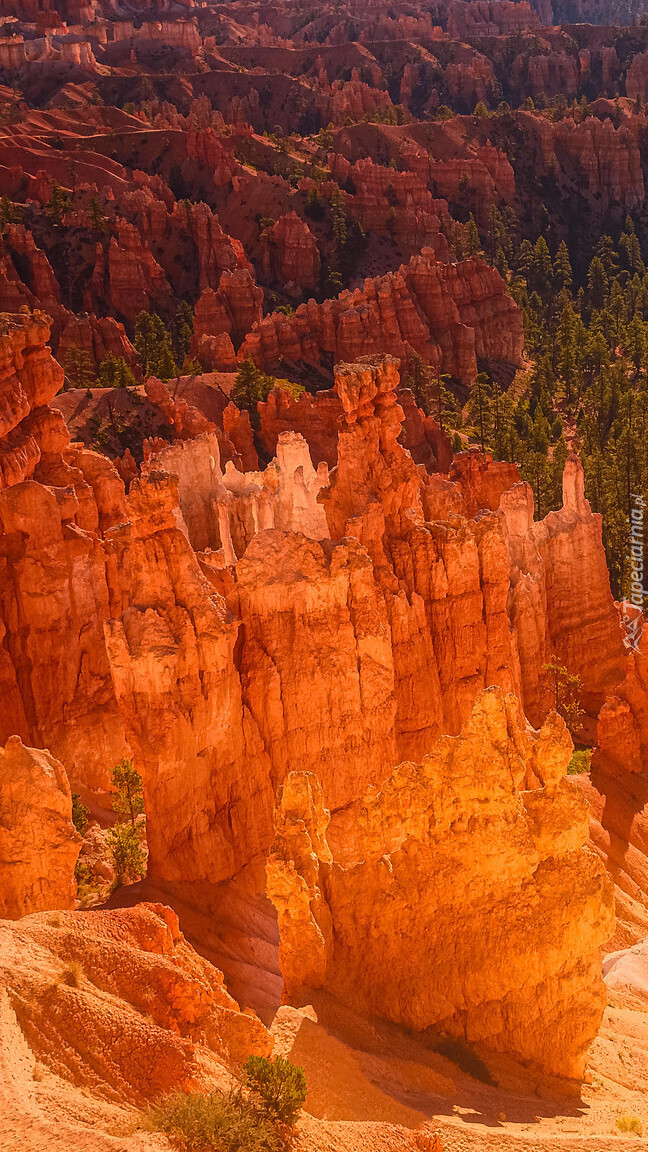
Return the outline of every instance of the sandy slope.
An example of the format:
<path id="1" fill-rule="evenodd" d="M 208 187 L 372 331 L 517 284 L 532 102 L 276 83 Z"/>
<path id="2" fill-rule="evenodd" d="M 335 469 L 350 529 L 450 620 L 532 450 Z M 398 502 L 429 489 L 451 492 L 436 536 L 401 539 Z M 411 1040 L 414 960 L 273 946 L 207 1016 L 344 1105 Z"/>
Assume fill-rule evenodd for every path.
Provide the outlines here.
<path id="1" fill-rule="evenodd" d="M 286 1006 L 277 1010 L 272 1027 L 276 1050 L 305 1067 L 309 1086 L 308 1106 L 301 1125 L 301 1152 L 431 1152 L 430 1138 L 438 1131 L 445 1152 L 461 1152 L 509 1148 L 514 1152 L 530 1152 L 535 1149 L 612 1150 L 640 1146 L 648 1140 L 648 945 L 641 944 L 605 959 L 610 1002 L 601 1031 L 592 1049 L 587 1080 L 579 1097 L 552 1098 L 550 1084 L 541 1097 L 532 1090 L 529 1078 L 520 1069 L 502 1064 L 498 1071 L 508 1084 L 508 1090 L 483 1083 L 443 1056 L 392 1026 L 358 1019 L 325 998 L 300 1010 Z M 0 992 L 0 1152 L 140 1152 L 171 1147 L 165 1138 L 139 1131 L 140 1112 L 123 1102 L 105 1099 L 56 1075 L 28 1043 L 13 1009 L 9 982 Z M 643 1123 L 647 1136 L 621 1135 L 616 1122 L 620 1115 L 637 1116 Z M 111 998 L 103 991 L 106 1010 L 111 1011 Z"/>
<path id="2" fill-rule="evenodd" d="M 612 997 L 620 1006 L 611 1006 L 591 1057 L 592 1084 L 583 1088 L 581 1099 L 550 1101 L 534 1095 L 492 1088 L 464 1074 L 458 1067 L 406 1037 L 365 1026 L 354 1030 L 353 1022 L 337 1022 L 344 1041 L 315 1021 L 315 1010 L 280 1009 L 274 1027 L 277 1048 L 306 1068 L 310 1089 L 301 1142 L 304 1152 L 394 1152 L 427 1147 L 424 1135 L 439 1132 L 445 1152 L 507 1148 L 521 1152 L 547 1148 L 619 1150 L 643 1144 L 645 1139 L 619 1134 L 615 1119 L 622 1114 L 639 1116 L 648 1130 L 648 1015 L 643 1008 L 622 1006 L 627 996 L 615 992 Z M 165 1139 L 137 1131 L 138 1113 L 133 1109 L 102 1101 L 60 1079 L 37 1062 L 22 1035 L 5 995 L 0 1004 L 0 1150 L 29 1152 L 137 1152 L 170 1147 Z M 386 1042 L 393 1054 L 383 1054 Z"/>

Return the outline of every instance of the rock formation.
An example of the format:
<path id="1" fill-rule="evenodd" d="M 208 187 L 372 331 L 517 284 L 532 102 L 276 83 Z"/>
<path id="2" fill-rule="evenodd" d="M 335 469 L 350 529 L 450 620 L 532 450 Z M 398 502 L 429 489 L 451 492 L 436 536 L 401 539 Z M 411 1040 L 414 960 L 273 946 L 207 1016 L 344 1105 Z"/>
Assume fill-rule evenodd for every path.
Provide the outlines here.
<path id="1" fill-rule="evenodd" d="M 504 0 L 478 0 L 476 3 L 450 3 L 448 15 L 448 31 L 451 36 L 457 39 L 505 34 L 537 28 L 539 23 L 537 14 L 527 2 L 517 3 Z"/>
<path id="2" fill-rule="evenodd" d="M 18 736 L 11 736 L 0 753 L 0 918 L 15 919 L 30 913 L 53 908 L 73 908 L 76 889 L 74 869 L 80 846 L 80 838 L 72 822 L 72 803 L 69 783 L 63 766 L 47 752 L 25 747 Z"/>
<path id="3" fill-rule="evenodd" d="M 0 515 L 4 544 L 0 561 L 0 621 L 4 640 L 0 672 L 4 699 L 0 727 L 2 741 L 17 732 L 26 744 L 49 748 L 62 760 L 72 779 L 82 778 L 91 786 L 107 785 L 109 769 L 124 751 L 123 729 L 117 714 L 103 638 L 103 624 L 108 612 L 105 561 L 96 532 L 102 517 L 110 523 L 110 509 L 119 508 L 121 482 L 108 462 L 92 453 L 72 451 L 73 468 L 62 457 L 70 438 L 60 415 L 44 407 L 61 386 L 63 374 L 45 343 L 50 327 L 38 312 L 34 316 L 2 317 L 0 332 L 1 460 L 5 486 L 0 493 Z"/>
<path id="4" fill-rule="evenodd" d="M 39 1062 L 55 1074 L 112 1103 L 125 1102 L 140 1107 L 173 1090 L 198 1090 L 213 1082 L 215 1069 L 238 1068 L 250 1053 L 268 1054 L 273 1046 L 270 1036 L 258 1019 L 242 1013 L 224 988 L 221 972 L 194 952 L 181 935 L 175 913 L 159 904 L 141 904 L 132 909 L 32 915 L 16 924 L 0 924 L 0 984 L 15 1014 L 13 1037 L 29 1066 Z"/>
<path id="5" fill-rule="evenodd" d="M 168 309 L 172 298 L 171 288 L 162 269 L 134 226 L 123 220 L 119 220 L 117 236 L 113 236 L 107 246 L 97 245 L 95 268 L 91 279 L 84 293 L 84 306 L 88 312 L 99 311 L 100 304 L 106 306 L 118 316 L 133 322 L 141 310 Z"/>
<path id="6" fill-rule="evenodd" d="M 527 490 L 509 467 L 458 456 L 448 477 L 421 469 L 399 441 L 403 413 L 397 401 L 398 365 L 390 358 L 336 368 L 336 396 L 325 403 L 340 414 L 336 467 L 328 484 L 325 461 L 315 471 L 302 437 L 277 430 L 276 461 L 262 473 L 221 466 L 217 431 L 153 450 L 127 495 L 110 462 L 70 444 L 60 421 L 44 408 L 33 460 L 0 494 L 0 517 L 7 542 L 0 593 L 4 640 L 4 739 L 17 730 L 25 742 L 51 748 L 76 780 L 99 793 L 108 787 L 110 767 L 129 751 L 144 779 L 149 824 L 150 872 L 160 883 L 213 885 L 262 855 L 272 839 L 272 805 L 275 786 L 298 767 L 318 772 L 331 809 L 348 803 L 387 774 L 399 757 L 421 757 L 439 734 L 461 730 L 478 691 L 494 683 L 516 692 L 537 724 L 550 706 L 542 666 L 555 650 L 583 678 L 587 705 L 598 712 L 610 683 L 622 681 L 626 666 L 619 625 L 606 577 L 599 524 L 584 501 L 577 465 L 568 466 L 564 511 L 533 525 Z M 14 373 L 6 375 L 8 426 L 17 424 L 33 399 L 50 396 L 59 378 L 42 350 L 46 327 L 33 327 L 33 350 L 23 354 L 28 326 L 13 325 L 4 340 Z M 607 654 L 605 662 L 589 663 L 581 637 Z M 318 402 L 296 403 L 312 414 Z M 585 562 L 589 581 L 578 580 Z"/>
<path id="7" fill-rule="evenodd" d="M 284 291 L 293 296 L 302 295 L 305 290 L 314 290 L 319 284 L 320 258 L 316 240 L 306 223 L 293 212 L 280 217 L 263 235 L 263 269 L 266 280 L 280 282 Z"/>
<path id="8" fill-rule="evenodd" d="M 579 85 L 579 71 L 577 59 L 563 51 L 549 53 L 529 58 L 524 55 L 517 57 L 513 63 L 511 75 L 512 84 L 521 97 L 530 96 L 535 97 L 540 93 L 551 94 L 561 92 L 568 98 L 576 96 Z"/>
<path id="9" fill-rule="evenodd" d="M 445 371 L 468 383 L 476 375 L 477 358 L 519 364 L 523 345 L 522 320 L 497 271 L 476 259 L 457 264 L 442 264 L 427 250 L 396 271 L 374 280 L 366 280 L 362 289 L 344 293 L 319 305 L 312 301 L 301 305 L 291 317 L 275 312 L 255 324 L 243 343 L 239 356 L 250 357 L 263 368 L 283 358 L 319 366 L 324 352 L 332 355 L 335 361 L 352 361 L 361 355 L 385 352 L 405 358 L 416 352 L 441 371 Z"/>
<path id="10" fill-rule="evenodd" d="M 432 248 L 440 260 L 449 259 L 449 252 L 445 237 L 440 230 L 441 218 L 447 215 L 447 202 L 434 196 L 420 175 L 412 171 L 399 171 L 376 163 L 370 158 L 361 158 L 352 164 L 342 152 L 334 152 L 328 156 L 329 169 L 340 187 L 354 189 L 353 193 L 345 196 L 344 204 L 345 212 L 359 221 L 366 230 L 392 234 L 399 244 L 401 251 L 413 254 L 426 247 Z M 328 188 L 333 192 L 335 185 L 331 184 Z"/>
<path id="11" fill-rule="evenodd" d="M 129 495 L 129 520 L 106 533 L 107 571 L 110 594 L 110 618 L 106 625 L 106 645 L 116 697 L 144 784 L 146 810 L 153 816 L 148 825 L 149 875 L 171 882 L 215 882 L 237 871 L 256 851 L 262 830 L 269 824 L 272 793 L 267 755 L 243 700 L 234 654 L 239 625 L 202 576 L 194 552 L 177 523 L 178 491 L 168 474 L 151 472 L 146 480 L 132 482 Z M 191 802 L 187 793 L 186 781 L 191 780 Z M 175 829 L 169 840 L 170 819 Z"/>
<path id="12" fill-rule="evenodd" d="M 298 433 L 286 432 L 279 435 L 276 450 L 278 455 L 263 472 L 241 472 L 230 462 L 221 470 L 218 440 L 214 433 L 205 433 L 189 441 L 183 441 L 150 456 L 141 471 L 145 476 L 162 469 L 178 477 L 179 510 L 190 542 L 195 551 L 223 549 L 224 562 L 232 565 L 244 554 L 250 541 L 260 532 L 273 528 L 286 532 L 298 532 L 314 540 L 329 538 L 324 508 L 317 501 L 318 492 L 328 483 L 328 473 L 325 463 L 315 472 L 305 440 Z"/>
<path id="13" fill-rule="evenodd" d="M 337 436 L 342 407 L 339 397 L 334 390 L 318 391 L 314 396 L 306 392 L 295 398 L 286 389 L 276 388 L 269 394 L 267 401 L 258 403 L 260 420 L 259 437 L 264 448 L 270 455 L 275 455 L 278 439 L 282 432 L 297 431 L 306 439 L 314 466 L 323 461 L 331 468 L 337 463 Z"/>
<path id="14" fill-rule="evenodd" d="M 247 270 L 239 269 L 232 272 L 222 272 L 216 292 L 208 286 L 204 289 L 196 305 L 194 333 L 192 344 L 192 353 L 200 358 L 206 367 L 231 368 L 236 362 L 232 340 L 239 346 L 242 336 L 255 324 L 261 321 L 263 293 Z"/>
<path id="15" fill-rule="evenodd" d="M 633 57 L 628 67 L 626 75 L 626 95 L 632 99 L 639 99 L 645 102 L 648 97 L 648 52 L 642 52 Z"/>
<path id="16" fill-rule="evenodd" d="M 99 366 L 107 357 L 123 358 L 130 367 L 139 372 L 135 348 L 127 336 L 123 325 L 111 317 L 100 317 L 90 314 L 73 318 L 68 321 L 62 331 L 57 351 L 57 355 L 61 363 L 65 362 L 66 353 L 71 349 L 79 349 L 89 356 L 94 365 Z"/>
<path id="17" fill-rule="evenodd" d="M 281 965 L 286 996 L 300 999 L 322 986 L 361 1014 L 381 1016 L 431 1036 L 450 1036 L 467 1042 L 488 1061 L 488 1051 L 503 1052 L 552 1075 L 580 1079 L 605 1006 L 605 992 L 600 977 L 600 947 L 613 930 L 612 885 L 599 861 L 585 846 L 588 834 L 587 806 L 565 772 L 571 753 L 571 740 L 562 722 L 552 713 L 539 733 L 520 727 L 518 702 L 494 687 L 479 696 L 459 738 L 441 738 L 419 764 L 402 763 L 385 782 L 331 819 L 316 778 L 303 773 L 290 774 L 279 796 L 276 841 L 267 868 L 269 894 L 278 909 Z"/>
<path id="18" fill-rule="evenodd" d="M 548 707 L 546 679 L 541 668 L 554 652 L 571 673 L 580 676 L 583 685 L 582 704 L 593 721 L 606 698 L 626 675 L 627 659 L 619 616 L 612 597 L 602 543 L 600 517 L 593 515 L 584 495 L 584 477 L 581 462 L 572 456 L 566 463 L 563 481 L 563 508 L 534 524 L 531 492 L 518 484 L 500 498 L 507 524 L 508 547 L 511 558 L 511 594 L 508 608 L 514 628 L 521 673 L 523 698 L 527 715 L 537 723 Z M 600 653 L 596 662 L 591 661 L 591 651 Z M 593 735 L 593 724 L 586 725 Z"/>
<path id="19" fill-rule="evenodd" d="M 644 200 L 644 184 L 638 140 L 626 125 L 616 128 L 610 119 L 589 118 L 577 124 L 569 118 L 554 124 L 535 118 L 528 113 L 519 113 L 520 125 L 528 140 L 527 147 L 534 158 L 533 164 L 536 177 L 541 173 L 554 176 L 561 185 L 583 188 L 598 210 L 605 213 L 614 205 L 630 210 Z"/>
<path id="20" fill-rule="evenodd" d="M 637 236 L 619 241 L 620 286 L 646 322 L 644 277 L 648 29 L 637 20 L 619 35 L 606 18 L 639 16 L 640 0 L 435 0 L 431 3 L 224 5 L 182 0 L 4 0 L 0 34 L 0 310 L 0 428 L 0 916 L 0 1110 L 9 1141 L 27 1149 L 155 1145 L 165 1138 L 130 1129 L 133 1111 L 166 1091 L 230 1087 L 248 1053 L 270 1051 L 269 1033 L 229 999 L 219 972 L 190 951 L 174 915 L 160 905 L 114 910 L 146 896 L 171 902 L 189 936 L 225 970 L 240 1003 L 275 1010 L 283 972 L 285 1000 L 273 1026 L 282 1054 L 307 1048 L 311 1114 L 299 1126 L 304 1148 L 439 1149 L 432 1089 L 467 1127 L 470 1080 L 447 1065 L 482 1069 L 475 1125 L 496 1123 L 503 1081 L 516 1088 L 515 1123 L 533 1096 L 579 1079 L 603 1006 L 599 949 L 633 945 L 648 935 L 648 643 L 639 614 L 613 602 L 601 536 L 576 456 L 564 466 L 562 507 L 536 522 L 532 492 L 513 465 L 464 446 L 477 438 L 431 398 L 419 410 L 415 355 L 461 399 L 482 367 L 516 400 L 528 389 L 536 340 L 524 341 L 519 291 L 530 244 L 545 234 L 552 260 L 565 237 L 577 288 L 603 232 L 617 240 L 629 212 Z M 110 770 L 125 755 L 143 776 L 149 875 L 109 896 L 110 912 L 74 915 L 72 788 L 98 818 L 84 842 L 82 868 L 102 869 L 101 893 L 76 895 L 80 907 L 108 898 Z M 647 1065 L 639 1041 L 627 1066 L 582 1087 L 587 1139 L 602 1140 L 591 1117 L 609 1087 L 640 1117 Z M 597 745 L 585 773 L 552 706 L 562 704 L 545 666 L 555 657 L 581 680 L 584 718 L 575 740 Z M 134 344 L 139 311 L 159 313 L 183 374 L 166 381 L 150 375 Z M 248 355 L 263 369 L 307 386 L 298 399 L 278 387 L 250 413 L 232 403 L 235 371 Z M 640 999 L 644 954 L 610 961 L 612 996 Z M 95 370 L 109 357 L 124 357 L 138 387 L 86 388 L 85 363 Z M 550 1143 L 559 1131 L 552 1104 L 528 1147 Z M 370 1135 L 354 1126 L 380 1100 Z M 612 938 L 611 888 L 602 866 L 613 876 L 618 925 Z M 592 1072 L 610 1040 L 606 1030 L 592 1054 Z M 581 312 L 588 321 L 596 293 L 590 285 Z M 606 335 L 612 361 L 626 348 Z M 615 1111 L 599 1105 L 606 1133 Z"/>

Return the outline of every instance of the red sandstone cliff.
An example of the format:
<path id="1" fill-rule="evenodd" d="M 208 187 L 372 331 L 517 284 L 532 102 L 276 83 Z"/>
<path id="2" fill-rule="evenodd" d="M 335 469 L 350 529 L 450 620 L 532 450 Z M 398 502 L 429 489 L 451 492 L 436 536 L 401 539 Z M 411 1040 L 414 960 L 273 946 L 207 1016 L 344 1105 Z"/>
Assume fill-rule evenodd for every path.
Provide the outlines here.
<path id="1" fill-rule="evenodd" d="M 427 250 L 397 271 L 375 280 L 366 280 L 362 289 L 345 293 L 318 306 L 313 300 L 300 306 L 292 317 L 276 312 L 258 322 L 243 342 L 240 358 L 249 356 L 264 368 L 281 358 L 320 365 L 322 353 L 331 353 L 336 361 L 352 360 L 361 355 L 386 352 L 406 358 L 415 351 L 439 369 L 468 382 L 476 373 L 476 357 L 519 364 L 523 344 L 522 321 L 518 309 L 506 292 L 500 274 L 477 258 L 457 264 L 442 264 Z"/>
<path id="2" fill-rule="evenodd" d="M 266 280 L 279 282 L 284 290 L 290 295 L 302 295 L 305 290 L 316 288 L 319 284 L 320 258 L 317 243 L 307 224 L 293 212 L 280 217 L 263 235 L 263 270 Z"/>

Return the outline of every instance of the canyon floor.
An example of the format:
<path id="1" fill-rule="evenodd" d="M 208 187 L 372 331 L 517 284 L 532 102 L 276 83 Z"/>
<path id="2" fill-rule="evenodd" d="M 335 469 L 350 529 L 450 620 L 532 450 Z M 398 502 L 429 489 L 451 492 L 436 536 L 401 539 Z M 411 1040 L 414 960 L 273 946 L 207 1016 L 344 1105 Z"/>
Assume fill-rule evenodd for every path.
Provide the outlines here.
<path id="1" fill-rule="evenodd" d="M 613 995 L 590 1056 L 587 1080 L 578 1099 L 546 1100 L 536 1094 L 492 1088 L 462 1071 L 456 1064 L 401 1033 L 347 1018 L 336 1026 L 317 1024 L 317 1009 L 281 1009 L 273 1025 L 277 1054 L 285 1055 L 305 1068 L 310 1088 L 305 1113 L 299 1127 L 299 1149 L 308 1152 L 401 1152 L 428 1147 L 421 1137 L 438 1133 L 446 1152 L 487 1152 L 505 1147 L 523 1152 L 546 1148 L 624 1150 L 643 1144 L 636 1135 L 621 1135 L 616 1120 L 625 1115 L 647 1122 L 648 1056 L 648 1011 L 627 1005 L 628 997 Z M 134 1152 L 171 1147 L 165 1137 L 139 1130 L 141 1116 L 134 1110 L 99 1101 L 36 1063 L 20 1039 L 5 1002 L 1 1012 L 0 1066 L 3 1082 L 1 1150 L 66 1152 L 81 1147 L 91 1152 Z"/>

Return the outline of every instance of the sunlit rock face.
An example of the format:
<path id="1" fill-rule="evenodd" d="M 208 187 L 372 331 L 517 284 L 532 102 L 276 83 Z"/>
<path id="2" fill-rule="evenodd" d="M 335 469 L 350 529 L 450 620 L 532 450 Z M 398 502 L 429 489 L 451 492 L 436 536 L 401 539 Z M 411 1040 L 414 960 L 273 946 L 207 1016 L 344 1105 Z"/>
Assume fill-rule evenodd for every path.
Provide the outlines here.
<path id="1" fill-rule="evenodd" d="M 539 733 L 520 726 L 518 702 L 495 687 L 481 694 L 459 736 L 440 738 L 420 763 L 402 763 L 384 783 L 331 819 L 315 776 L 291 773 L 279 794 L 276 840 L 267 867 L 268 891 L 279 915 L 281 967 L 286 996 L 294 1001 L 321 987 L 364 1014 L 377 1015 L 408 1027 L 465 1040 L 482 1052 L 502 1051 L 549 1074 L 578 1079 L 583 1073 L 587 1049 L 596 1034 L 607 1001 L 600 973 L 600 946 L 613 931 L 612 884 L 594 853 L 588 847 L 588 808 L 575 784 L 564 776 L 572 744 L 562 721 L 552 713 Z"/>

